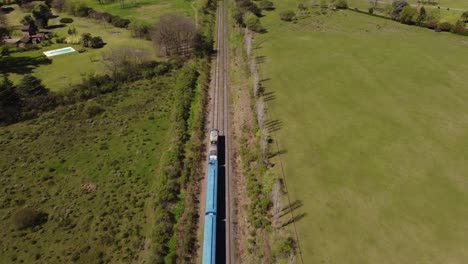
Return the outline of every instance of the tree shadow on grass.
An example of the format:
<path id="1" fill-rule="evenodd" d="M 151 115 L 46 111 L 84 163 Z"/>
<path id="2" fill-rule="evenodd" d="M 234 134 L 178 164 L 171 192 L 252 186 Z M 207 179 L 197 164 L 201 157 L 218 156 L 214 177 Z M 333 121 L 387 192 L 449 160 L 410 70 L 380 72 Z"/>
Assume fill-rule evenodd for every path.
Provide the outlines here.
<path id="1" fill-rule="evenodd" d="M 43 56 L 31 57 L 12 57 L 8 56 L 0 58 L 0 74 L 12 73 L 21 74 L 27 74 L 32 72 L 33 70 L 41 65 L 47 65 L 53 62 L 48 58 Z"/>
<path id="2" fill-rule="evenodd" d="M 281 209 L 279 217 L 282 217 L 288 214 L 292 211 L 294 211 L 302 207 L 303 205 L 302 201 L 298 200 L 295 200 L 295 201 Z"/>
<path id="3" fill-rule="evenodd" d="M 273 132 L 279 131 L 282 127 L 282 121 L 278 120 L 270 120 L 265 122 L 264 126 L 270 133 Z"/>
<path id="4" fill-rule="evenodd" d="M 299 214 L 294 216 L 294 218 L 290 219 L 286 222 L 281 225 L 281 227 L 285 227 L 296 222 L 297 222 L 306 216 L 306 213 L 301 213 Z"/>

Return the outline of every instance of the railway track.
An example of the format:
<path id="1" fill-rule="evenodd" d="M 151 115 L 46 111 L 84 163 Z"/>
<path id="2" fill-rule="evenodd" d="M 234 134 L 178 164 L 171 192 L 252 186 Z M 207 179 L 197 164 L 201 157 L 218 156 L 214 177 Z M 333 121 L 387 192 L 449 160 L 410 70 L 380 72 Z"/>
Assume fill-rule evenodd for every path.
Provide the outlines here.
<path id="1" fill-rule="evenodd" d="M 224 147 L 224 164 L 220 164 L 220 172 L 224 170 L 224 197 L 219 197 L 219 200 L 224 200 L 224 218 L 219 220 L 225 225 L 225 234 L 223 234 L 225 247 L 224 252 L 226 264 L 235 263 L 232 252 L 233 252 L 232 233 L 231 214 L 230 181 L 231 171 L 229 149 L 229 98 L 227 79 L 227 60 L 228 52 L 227 45 L 226 6 L 224 1 L 218 1 L 217 17 L 216 64 L 213 78 L 214 84 L 214 88 L 211 96 L 212 100 L 212 112 L 211 121 L 212 127 L 218 129 L 220 137 L 224 139 L 223 145 Z M 222 263 L 220 259 L 217 260 Z"/>

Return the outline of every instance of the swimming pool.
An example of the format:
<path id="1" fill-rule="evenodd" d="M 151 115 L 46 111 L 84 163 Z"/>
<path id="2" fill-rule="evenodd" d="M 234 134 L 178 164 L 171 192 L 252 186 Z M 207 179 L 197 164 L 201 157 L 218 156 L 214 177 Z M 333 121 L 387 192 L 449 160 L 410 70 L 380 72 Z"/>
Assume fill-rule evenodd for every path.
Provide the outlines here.
<path id="1" fill-rule="evenodd" d="M 64 48 L 53 50 L 48 51 L 44 52 L 43 53 L 48 57 L 59 55 L 60 55 L 68 53 L 75 52 L 75 51 L 76 50 L 71 47 L 68 47 Z"/>

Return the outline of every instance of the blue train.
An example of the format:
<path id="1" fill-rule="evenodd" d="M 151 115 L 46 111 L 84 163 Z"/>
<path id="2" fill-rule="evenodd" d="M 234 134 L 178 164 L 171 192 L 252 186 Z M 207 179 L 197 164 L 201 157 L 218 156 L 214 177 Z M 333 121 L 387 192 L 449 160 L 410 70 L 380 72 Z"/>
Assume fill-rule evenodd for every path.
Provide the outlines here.
<path id="1" fill-rule="evenodd" d="M 216 232 L 217 210 L 217 200 L 218 178 L 218 136 L 219 132 L 215 129 L 210 131 L 210 143 L 208 160 L 206 193 L 204 230 L 203 251 L 203 264 L 215 264 L 216 250 Z"/>

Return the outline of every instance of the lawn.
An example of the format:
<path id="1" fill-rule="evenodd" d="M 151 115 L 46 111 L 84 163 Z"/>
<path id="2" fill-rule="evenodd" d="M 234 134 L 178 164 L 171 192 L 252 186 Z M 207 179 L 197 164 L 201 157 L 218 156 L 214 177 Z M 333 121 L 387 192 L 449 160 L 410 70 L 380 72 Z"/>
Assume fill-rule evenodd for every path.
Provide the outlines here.
<path id="1" fill-rule="evenodd" d="M 86 0 L 82 2 L 95 9 L 103 11 L 129 19 L 132 21 L 138 21 L 148 23 L 154 23 L 163 15 L 167 13 L 181 13 L 190 16 L 195 15 L 190 5 L 191 5 L 192 0 L 147 0 L 125 1 L 122 9 L 119 2 L 120 1 L 106 1 L 109 3 L 101 4 L 95 0 Z"/>
<path id="2" fill-rule="evenodd" d="M 345 263 L 349 264 L 378 263 L 467 263 L 468 259 L 468 164 L 466 160 L 468 153 L 468 64 L 468 38 L 447 33 L 439 33 L 349 11 L 330 12 L 326 15 L 318 15 L 293 23 L 281 22 L 278 13 L 298 4 L 294 1 L 274 1 L 277 8 L 261 19 L 268 32 L 257 36 L 255 42 L 264 86 L 269 96 L 270 119 L 281 127 L 274 135 L 285 154 L 281 155 L 291 201 L 300 201 L 304 204 L 294 212 L 301 217 L 296 223 L 305 263 Z M 274 171 L 281 172 L 279 161 L 274 158 Z M 287 214 L 282 221 L 289 221 Z"/>
<path id="3" fill-rule="evenodd" d="M 5 70 L 12 73 L 12 78 L 16 83 L 21 77 L 20 73 L 31 72 L 37 77 L 42 79 L 44 83 L 50 90 L 57 91 L 63 89 L 80 82 L 82 78 L 90 74 L 99 74 L 103 73 L 107 70 L 102 62 L 102 54 L 111 49 L 125 47 L 129 47 L 146 51 L 150 57 L 156 59 L 156 51 L 151 41 L 136 38 L 132 38 L 128 30 L 114 27 L 106 23 L 98 23 L 94 20 L 85 18 L 73 17 L 74 22 L 65 27 L 54 29 L 54 33 L 60 36 L 68 37 L 67 31 L 69 27 L 74 27 L 77 31 L 77 37 L 84 33 L 90 33 L 94 36 L 101 36 L 106 44 L 102 49 L 93 49 L 89 48 L 83 53 L 76 52 L 69 54 L 51 57 L 53 64 L 36 64 L 29 58 L 38 58 L 42 57 L 44 51 L 70 46 L 78 50 L 82 48 L 79 44 L 72 45 L 68 44 L 55 44 L 45 47 L 40 50 L 14 53 L 10 56 L 29 65 L 28 69 L 11 67 Z M 7 15 L 12 25 L 18 24 L 17 20 L 27 14 L 18 9 Z M 55 21 L 51 20 L 48 24 L 53 25 Z M 60 17 L 69 17 L 64 13 Z"/>
<path id="4" fill-rule="evenodd" d="M 155 182 L 159 176 L 160 158 L 169 148 L 172 133 L 170 117 L 173 109 L 172 77 L 159 77 L 158 79 L 139 81 L 128 86 L 121 87 L 119 91 L 86 102 L 59 108 L 36 119 L 0 128 L 0 162 L 2 194 L 0 198 L 0 237 L 0 263 L 142 263 L 148 255 L 148 245 L 153 223 Z M 24 230 L 17 230 L 13 220 L 17 210 L 25 206 L 30 206 L 48 214 L 48 221 L 43 225 Z M 106 110 L 102 113 L 90 118 L 90 106 L 98 105 Z M 84 191 L 85 184 L 96 187 L 91 192 Z"/>

